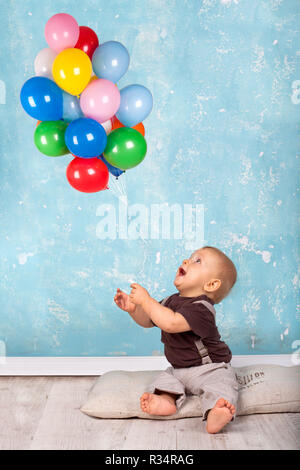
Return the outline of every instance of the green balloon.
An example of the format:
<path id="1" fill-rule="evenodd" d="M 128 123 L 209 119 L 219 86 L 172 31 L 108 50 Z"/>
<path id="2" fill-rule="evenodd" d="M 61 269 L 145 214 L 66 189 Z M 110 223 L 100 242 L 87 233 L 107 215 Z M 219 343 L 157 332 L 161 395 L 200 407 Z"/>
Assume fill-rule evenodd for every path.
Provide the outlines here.
<path id="1" fill-rule="evenodd" d="M 113 166 L 122 170 L 126 170 L 134 167 L 141 163 L 145 157 L 147 150 L 147 145 L 143 136 L 137 130 L 127 127 L 122 127 L 113 131 L 108 135 L 107 144 L 103 153 L 106 160 Z"/>
<path id="2" fill-rule="evenodd" d="M 39 151 L 48 156 L 53 156 L 55 157 L 64 155 L 70 153 L 65 143 L 65 133 L 68 123 L 60 120 L 56 121 L 45 121 L 40 123 L 37 127 L 34 134 L 34 140 L 35 144 Z"/>

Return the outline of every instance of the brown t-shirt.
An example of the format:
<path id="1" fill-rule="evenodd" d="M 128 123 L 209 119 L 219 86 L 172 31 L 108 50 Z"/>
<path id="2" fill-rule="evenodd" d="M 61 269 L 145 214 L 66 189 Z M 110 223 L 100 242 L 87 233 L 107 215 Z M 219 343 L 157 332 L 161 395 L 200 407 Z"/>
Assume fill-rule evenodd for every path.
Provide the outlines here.
<path id="1" fill-rule="evenodd" d="M 191 328 L 189 331 L 178 333 L 168 333 L 162 330 L 161 336 L 161 340 L 164 344 L 164 350 L 166 358 L 174 368 L 184 368 L 202 365 L 202 360 L 195 343 L 200 338 L 207 349 L 212 362 L 231 362 L 232 354 L 226 343 L 222 341 L 215 322 L 215 318 L 212 312 L 204 305 L 200 303 L 192 304 L 195 300 L 204 300 L 214 305 L 213 301 L 205 295 L 201 295 L 196 297 L 181 297 L 178 292 L 169 297 L 164 306 L 171 309 L 175 312 L 179 312 L 186 320 Z"/>

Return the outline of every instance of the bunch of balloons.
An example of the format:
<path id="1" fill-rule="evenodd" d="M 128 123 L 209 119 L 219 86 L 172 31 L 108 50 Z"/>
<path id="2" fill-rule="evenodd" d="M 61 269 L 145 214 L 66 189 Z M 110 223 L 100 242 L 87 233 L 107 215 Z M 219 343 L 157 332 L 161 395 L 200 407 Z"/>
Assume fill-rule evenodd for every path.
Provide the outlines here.
<path id="1" fill-rule="evenodd" d="M 75 158 L 69 163 L 66 173 L 67 179 L 71 186 L 80 191 L 89 193 L 108 189 L 109 172 L 116 177 L 141 163 L 146 154 L 147 146 L 144 136 L 145 130 L 142 122 L 151 112 L 153 104 L 152 94 L 146 87 L 136 84 L 129 85 L 119 90 L 116 84 L 128 69 L 130 58 L 127 49 L 120 42 L 110 41 L 100 44 L 96 33 L 88 26 L 80 26 L 70 14 L 60 13 L 51 17 L 45 25 L 45 38 L 49 47 L 41 50 L 35 58 L 34 67 L 36 75 L 25 82 L 21 89 L 20 98 L 24 110 L 33 118 L 38 120 L 34 136 L 35 145 L 44 155 L 56 157 L 71 153 Z"/>

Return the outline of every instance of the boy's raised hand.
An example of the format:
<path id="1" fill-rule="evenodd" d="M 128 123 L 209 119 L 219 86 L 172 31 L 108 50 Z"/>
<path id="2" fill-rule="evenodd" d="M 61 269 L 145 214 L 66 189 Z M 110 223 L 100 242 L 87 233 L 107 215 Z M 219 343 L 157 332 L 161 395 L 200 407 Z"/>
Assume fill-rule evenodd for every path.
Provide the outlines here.
<path id="1" fill-rule="evenodd" d="M 128 312 L 128 313 L 132 313 L 135 311 L 136 307 L 136 305 L 132 302 L 130 300 L 129 295 L 124 292 L 120 289 L 118 287 L 116 295 L 114 296 L 114 300 L 117 306 L 121 309 Z"/>
<path id="2" fill-rule="evenodd" d="M 142 305 L 144 301 L 151 297 L 150 296 L 147 290 L 143 287 L 137 283 L 133 283 L 129 286 L 132 288 L 131 292 L 129 296 L 130 301 L 134 303 L 136 305 Z"/>

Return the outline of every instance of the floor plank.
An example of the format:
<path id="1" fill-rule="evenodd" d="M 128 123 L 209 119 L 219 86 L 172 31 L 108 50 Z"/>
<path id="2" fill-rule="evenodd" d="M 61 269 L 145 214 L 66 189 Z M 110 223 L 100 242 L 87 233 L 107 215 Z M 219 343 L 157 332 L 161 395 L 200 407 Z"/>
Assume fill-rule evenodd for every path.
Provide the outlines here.
<path id="1" fill-rule="evenodd" d="M 30 445 L 47 402 L 53 383 L 53 381 L 47 377 L 0 377 L 0 450 L 16 450 L 27 449 Z"/>
<path id="2" fill-rule="evenodd" d="M 177 449 L 176 434 L 176 420 L 167 420 L 169 421 L 161 420 L 137 419 L 130 419 L 130 426 L 127 432 L 127 436 L 122 448 L 118 448 L 121 450 L 164 450 Z"/>
<path id="3" fill-rule="evenodd" d="M 230 449 L 262 449 L 266 450 L 289 449 L 300 449 L 300 413 L 285 413 L 263 414 L 236 417 L 235 421 L 229 424 L 220 433 L 213 435 L 207 433 L 202 418 L 193 418 L 173 420 L 121 419 L 102 419 L 92 418 L 79 411 L 96 377 L 84 377 L 0 377 L 0 449 L 30 449 L 107 450 L 186 450 L 209 449 L 221 450 Z"/>
<path id="4" fill-rule="evenodd" d="M 86 398 L 88 391 L 95 379 L 94 377 L 77 377 L 76 379 L 68 377 L 57 377 L 53 379 L 53 386 L 46 406 L 33 440 L 29 449 L 40 450 L 52 449 L 89 450 L 111 449 L 122 447 L 123 442 L 126 438 L 126 430 L 129 425 L 126 420 L 100 420 L 87 416 L 79 410 Z"/>

